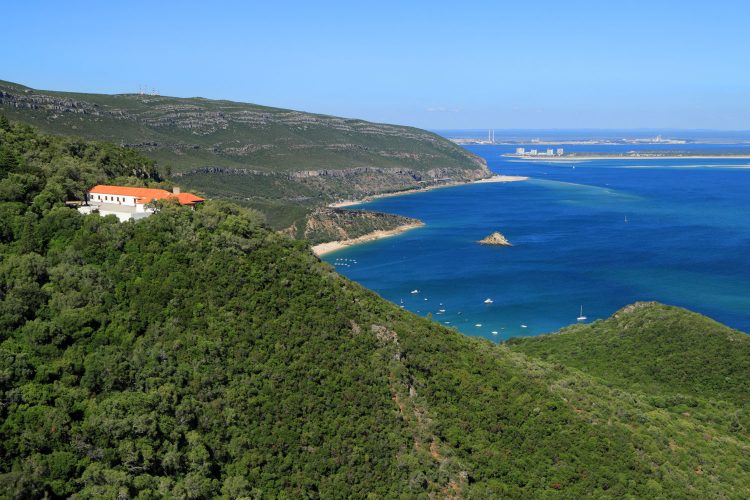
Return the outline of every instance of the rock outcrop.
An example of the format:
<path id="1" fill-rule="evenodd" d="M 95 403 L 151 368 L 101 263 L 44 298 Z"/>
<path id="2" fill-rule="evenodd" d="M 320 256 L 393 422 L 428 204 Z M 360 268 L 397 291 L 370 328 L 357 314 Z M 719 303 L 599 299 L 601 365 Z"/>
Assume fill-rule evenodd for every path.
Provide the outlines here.
<path id="1" fill-rule="evenodd" d="M 492 234 L 479 241 L 478 243 L 486 245 L 503 246 L 513 246 L 507 239 L 504 235 L 499 232 L 493 232 Z"/>

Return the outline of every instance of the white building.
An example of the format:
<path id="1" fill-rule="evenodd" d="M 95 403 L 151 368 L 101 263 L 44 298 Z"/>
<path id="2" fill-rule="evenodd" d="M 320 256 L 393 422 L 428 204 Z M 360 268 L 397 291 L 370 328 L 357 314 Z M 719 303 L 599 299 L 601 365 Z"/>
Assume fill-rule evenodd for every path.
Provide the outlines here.
<path id="1" fill-rule="evenodd" d="M 563 156 L 564 152 L 563 148 L 557 148 L 556 152 L 557 156 Z"/>
<path id="2" fill-rule="evenodd" d="M 546 150 L 546 155 L 551 156 L 555 155 L 554 154 L 554 150 L 550 148 Z"/>
<path id="3" fill-rule="evenodd" d="M 521 147 L 518 148 L 517 147 L 515 151 L 517 155 L 524 155 L 525 153 L 525 148 Z"/>
<path id="4" fill-rule="evenodd" d="M 535 156 L 536 156 L 538 152 L 537 149 L 531 149 L 530 151 L 530 155 Z"/>
<path id="5" fill-rule="evenodd" d="M 175 187 L 172 192 L 161 189 L 124 187 L 126 186 L 96 185 L 87 194 L 83 205 L 77 209 L 83 214 L 98 213 L 103 216 L 114 215 L 121 221 L 144 218 L 154 213 L 154 209 L 147 205 L 158 200 L 173 199 L 182 205 L 193 207 L 206 200 L 190 193 L 181 193 L 179 188 Z"/>

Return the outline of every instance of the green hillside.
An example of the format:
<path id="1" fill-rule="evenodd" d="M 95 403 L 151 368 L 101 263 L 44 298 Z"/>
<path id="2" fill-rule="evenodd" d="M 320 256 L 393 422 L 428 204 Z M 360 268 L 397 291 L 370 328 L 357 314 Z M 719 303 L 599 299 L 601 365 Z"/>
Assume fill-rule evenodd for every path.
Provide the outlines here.
<path id="1" fill-rule="evenodd" d="M 559 363 L 537 360 L 506 346 L 468 337 L 409 313 L 344 278 L 312 255 L 304 242 L 291 240 L 266 228 L 257 212 L 214 200 L 194 211 L 171 205 L 143 221 L 118 223 L 114 217 L 82 216 L 62 204 L 67 196 L 103 179 L 144 185 L 160 182 L 156 165 L 126 149 L 39 134 L 29 127 L 0 121 L 0 478 L 0 496 L 14 498 L 48 497 L 315 498 L 467 497 L 472 498 L 686 497 L 741 498 L 750 494 L 750 463 L 747 431 L 735 413 L 744 411 L 741 399 L 674 398 L 671 392 L 644 392 Z M 688 314 L 682 322 L 666 321 L 664 329 L 675 335 L 709 320 Z M 636 309 L 627 325 L 636 330 L 660 322 Z"/>
<path id="2" fill-rule="evenodd" d="M 132 94 L 106 95 L 34 90 L 14 83 L 0 81 L 0 110 L 11 119 L 33 124 L 45 132 L 107 141 L 133 149 L 169 168 L 187 186 L 214 198 L 226 198 L 260 209 L 269 215 L 276 227 L 287 227 L 314 206 L 341 199 L 358 198 L 374 194 L 417 188 L 449 182 L 468 181 L 490 176 L 483 160 L 438 135 L 419 129 L 228 101 Z"/>
<path id="3" fill-rule="evenodd" d="M 573 325 L 554 335 L 513 339 L 508 343 L 513 349 L 541 359 L 566 364 L 620 386 L 651 393 L 680 394 L 712 399 L 721 399 L 745 406 L 750 403 L 750 337 L 698 314 L 682 309 L 654 303 L 638 303 L 622 309 L 606 321 L 598 321 L 588 325 Z"/>

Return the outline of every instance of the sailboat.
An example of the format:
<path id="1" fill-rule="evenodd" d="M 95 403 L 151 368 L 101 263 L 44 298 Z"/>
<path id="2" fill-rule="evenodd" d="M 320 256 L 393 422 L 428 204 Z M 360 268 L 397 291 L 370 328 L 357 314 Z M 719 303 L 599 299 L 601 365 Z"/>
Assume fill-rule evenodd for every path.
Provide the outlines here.
<path id="1" fill-rule="evenodd" d="M 486 298 L 484 301 L 485 304 L 492 304 L 493 302 L 494 301 L 490 298 Z"/>
<path id="2" fill-rule="evenodd" d="M 587 317 L 583 315 L 582 309 L 582 305 L 581 304 L 580 314 L 578 318 L 577 317 L 577 321 L 583 321 L 587 320 Z"/>
<path id="3" fill-rule="evenodd" d="M 628 219 L 626 214 L 625 216 L 624 221 L 626 223 L 628 223 Z"/>

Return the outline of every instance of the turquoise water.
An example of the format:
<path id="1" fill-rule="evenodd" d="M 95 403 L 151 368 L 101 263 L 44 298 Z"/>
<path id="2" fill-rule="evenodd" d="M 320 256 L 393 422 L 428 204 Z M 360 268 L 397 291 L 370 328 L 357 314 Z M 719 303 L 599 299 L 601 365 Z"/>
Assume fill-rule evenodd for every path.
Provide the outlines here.
<path id="1" fill-rule="evenodd" d="M 471 146 L 471 150 L 487 159 L 492 170 L 506 174 L 531 176 L 530 181 L 502 184 L 476 184 L 377 200 L 362 207 L 420 218 L 427 226 L 398 236 L 346 249 L 324 256 L 339 272 L 413 312 L 452 326 L 464 333 L 498 340 L 553 331 L 576 321 L 581 305 L 589 321 L 607 317 L 619 308 L 637 300 L 656 300 L 701 312 L 737 329 L 750 331 L 750 160 L 613 160 L 557 164 L 516 161 L 499 156 L 514 149 L 510 146 Z M 514 247 L 487 247 L 475 243 L 496 229 L 506 235 Z M 596 146 L 597 151 L 609 150 L 604 146 Z"/>

